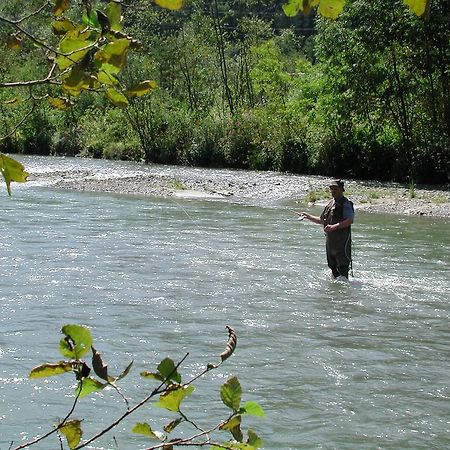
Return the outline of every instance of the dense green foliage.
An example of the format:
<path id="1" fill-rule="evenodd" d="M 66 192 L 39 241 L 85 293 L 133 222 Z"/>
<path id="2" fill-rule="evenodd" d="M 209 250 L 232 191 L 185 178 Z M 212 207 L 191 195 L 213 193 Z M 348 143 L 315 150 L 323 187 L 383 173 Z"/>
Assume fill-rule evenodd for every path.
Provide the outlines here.
<path id="1" fill-rule="evenodd" d="M 117 109 L 105 98 L 86 91 L 70 110 L 60 111 L 42 103 L 15 134 L 0 144 L 0 151 L 51 154 L 64 154 L 139 160 L 148 162 L 285 171 L 359 178 L 440 183 L 449 182 L 450 114 L 448 61 L 450 49 L 448 25 L 450 13 L 445 0 L 432 1 L 429 20 L 423 20 L 412 14 L 401 0 L 350 0 L 336 21 L 308 16 L 285 17 L 279 2 L 250 0 L 214 1 L 190 0 L 181 11 L 171 11 L 149 6 L 146 0 L 138 0 L 123 10 L 125 29 L 144 44 L 145 50 L 130 56 L 121 81 L 129 85 L 145 79 L 156 80 L 158 87 L 150 96 L 132 99 L 127 109 Z M 46 76 L 46 69 L 31 55 L 43 51 L 28 43 L 20 51 L 2 46 L 0 56 L 5 63 L 0 70 L 1 81 L 34 79 Z M 4 103 L 30 94 L 27 88 L 20 91 L 0 90 L 1 128 L 9 131 L 24 115 L 27 106 L 19 102 Z M 0 16 L 19 14 L 21 2 L 5 0 L 0 8 Z M 40 17 L 32 22 L 37 32 L 50 39 L 42 25 L 46 18 Z M 42 86 L 32 92 L 35 97 L 55 88 Z M 11 30 L 2 25 L 0 37 L 5 42 Z"/>

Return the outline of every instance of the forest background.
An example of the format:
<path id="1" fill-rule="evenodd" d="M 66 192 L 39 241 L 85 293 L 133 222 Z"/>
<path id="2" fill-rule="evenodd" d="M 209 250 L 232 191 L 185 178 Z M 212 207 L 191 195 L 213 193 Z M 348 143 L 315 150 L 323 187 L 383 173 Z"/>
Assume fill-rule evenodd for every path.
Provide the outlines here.
<path id="1" fill-rule="evenodd" d="M 122 77 L 127 84 L 144 79 L 156 80 L 157 87 L 150 96 L 133 98 L 127 108 L 117 108 L 104 97 L 88 92 L 81 94 L 71 108 L 63 111 L 52 108 L 48 102 L 39 102 L 22 126 L 0 143 L 0 152 L 52 155 L 72 155 L 186 165 L 284 171 L 356 178 L 444 184 L 450 181 L 450 100 L 449 77 L 450 41 L 450 10 L 448 0 L 433 0 L 427 21 L 413 15 L 401 0 L 350 0 L 337 20 L 316 17 L 313 13 L 286 18 L 280 1 L 260 0 L 209 1 L 189 0 L 181 11 L 162 10 L 147 0 L 135 0 L 131 7 L 123 7 L 125 29 L 145 45 L 143 51 L 131 53 Z M 49 68 L 42 62 L 43 49 L 25 41 L 19 50 L 16 45 L 0 46 L 0 81 L 40 79 L 46 76 Z M 28 86 L 13 93 L 8 89 L 0 90 L 0 128 L 6 135 L 26 113 L 28 105 L 19 99 L 30 96 Z M 29 25 L 31 32 L 51 42 L 52 38 L 48 25 L 51 15 L 38 15 Z M 24 1 L 2 0 L 0 15 L 14 18 L 24 14 Z M 33 98 L 50 93 L 58 88 L 48 84 L 33 87 Z M 0 40 L 7 43 L 12 31 L 0 23 Z M 39 6 L 40 1 L 26 2 L 26 9 Z"/>

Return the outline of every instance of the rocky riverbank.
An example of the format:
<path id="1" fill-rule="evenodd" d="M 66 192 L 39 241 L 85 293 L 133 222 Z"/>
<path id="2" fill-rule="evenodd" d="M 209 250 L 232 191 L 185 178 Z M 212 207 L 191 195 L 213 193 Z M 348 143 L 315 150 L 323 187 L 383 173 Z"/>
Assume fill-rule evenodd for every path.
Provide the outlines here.
<path id="1" fill-rule="evenodd" d="M 328 184 L 329 179 L 324 177 L 283 174 L 272 172 L 260 172 L 221 170 L 163 166 L 149 166 L 137 173 L 103 177 L 83 170 L 78 173 L 59 173 L 53 184 L 57 188 L 94 192 L 105 192 L 133 195 L 212 199 L 251 204 L 281 204 L 299 209 L 314 205 L 323 205 L 329 197 Z M 442 217 L 450 217 L 450 190 L 446 187 L 407 186 L 393 183 L 369 182 L 349 180 L 346 183 L 346 195 L 354 201 L 356 208 L 375 213 L 382 213 Z"/>
<path id="2" fill-rule="evenodd" d="M 76 158 L 41 157 L 23 156 L 21 159 L 30 174 L 29 184 L 82 191 L 160 197 L 210 199 L 244 204 L 278 206 L 300 209 L 326 204 L 330 197 L 328 186 L 330 178 L 273 172 L 264 172 L 172 166 L 148 165 L 111 161 Z M 385 213 L 450 218 L 450 191 L 448 186 L 434 187 L 367 181 L 346 180 L 346 194 L 354 203 L 356 208 L 375 213 Z"/>

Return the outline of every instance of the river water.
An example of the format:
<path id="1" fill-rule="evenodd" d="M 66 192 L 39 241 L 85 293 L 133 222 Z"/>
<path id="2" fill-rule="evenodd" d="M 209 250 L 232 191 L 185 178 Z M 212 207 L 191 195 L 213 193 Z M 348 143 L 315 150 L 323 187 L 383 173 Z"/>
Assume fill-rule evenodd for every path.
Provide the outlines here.
<path id="1" fill-rule="evenodd" d="M 186 412 L 206 428 L 228 414 L 217 393 L 222 383 L 235 374 L 243 387 L 243 400 L 258 401 L 266 412 L 266 419 L 251 417 L 244 419 L 243 429 L 251 428 L 264 439 L 264 449 L 444 449 L 450 447 L 450 221 L 423 217 L 385 216 L 358 212 L 354 228 L 354 276 L 348 284 L 331 282 L 325 266 L 324 237 L 319 227 L 287 214 L 285 204 L 245 204 L 228 200 L 177 199 L 81 192 L 58 189 L 41 182 L 13 186 L 13 196 L 1 195 L 0 301 L 0 450 L 5 450 L 46 432 L 72 407 L 74 379 L 68 374 L 46 380 L 28 380 L 27 375 L 34 366 L 62 359 L 58 351 L 59 328 L 68 322 L 89 325 L 97 348 L 116 375 L 133 359 L 133 371 L 119 384 L 133 405 L 156 385 L 139 377 L 140 370 L 153 371 L 166 355 L 177 361 L 190 353 L 180 370 L 185 380 L 198 373 L 207 362 L 216 362 L 227 341 L 226 325 L 234 326 L 239 336 L 237 351 L 223 366 L 196 382 L 196 392 L 186 401 Z M 89 448 L 132 449 L 148 447 L 153 443 L 128 432 L 136 421 L 149 421 L 158 430 L 175 416 L 150 405 Z M 84 418 L 85 438 L 125 410 L 124 402 L 110 390 L 84 398 L 74 417 Z M 134 170 L 132 165 L 101 161 L 88 163 L 105 175 L 116 169 Z M 28 158 L 27 166 L 52 172 L 52 160 Z M 58 449 L 60 444 L 55 437 L 33 448 Z"/>

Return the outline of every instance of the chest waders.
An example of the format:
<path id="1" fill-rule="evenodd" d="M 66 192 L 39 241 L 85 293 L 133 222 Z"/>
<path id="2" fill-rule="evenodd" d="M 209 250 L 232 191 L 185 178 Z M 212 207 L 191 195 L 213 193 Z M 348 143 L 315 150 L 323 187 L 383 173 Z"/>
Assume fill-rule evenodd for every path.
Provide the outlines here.
<path id="1" fill-rule="evenodd" d="M 346 227 L 330 233 L 326 233 L 326 250 L 328 267 L 332 270 L 333 276 L 336 278 L 341 275 L 348 278 L 349 270 L 352 265 L 351 250 L 351 227 Z M 344 203 L 349 202 L 353 210 L 353 204 L 345 197 L 333 200 L 326 206 L 320 218 L 324 221 L 324 226 L 329 225 L 333 225 L 340 222 L 344 219 L 343 215 Z"/>

